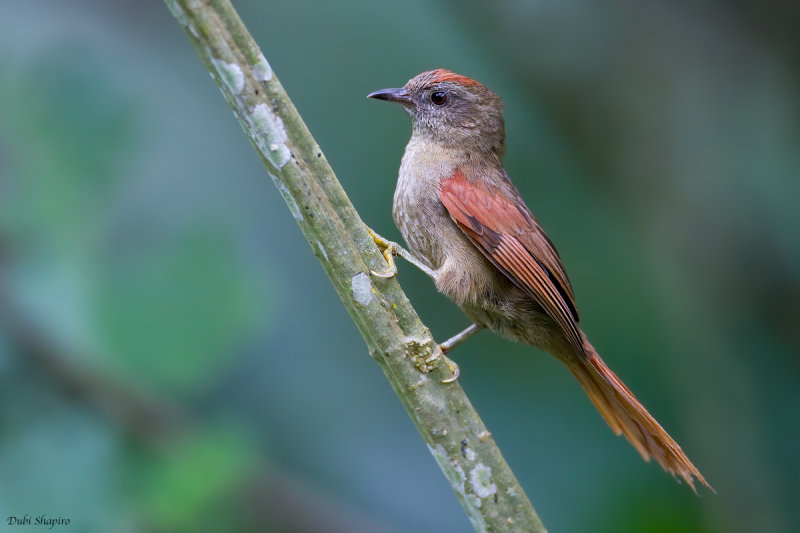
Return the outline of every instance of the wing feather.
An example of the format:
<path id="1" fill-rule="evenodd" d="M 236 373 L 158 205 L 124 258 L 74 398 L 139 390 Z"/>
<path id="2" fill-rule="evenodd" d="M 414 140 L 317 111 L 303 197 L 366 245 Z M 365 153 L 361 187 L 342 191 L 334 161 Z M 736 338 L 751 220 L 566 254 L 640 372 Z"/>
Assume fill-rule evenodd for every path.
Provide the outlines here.
<path id="1" fill-rule="evenodd" d="M 509 191 L 505 191 L 468 180 L 460 170 L 456 170 L 452 178 L 441 182 L 440 199 L 450 215 L 475 246 L 501 271 L 514 283 L 532 297 L 559 326 L 566 337 L 580 355 L 584 353 L 582 338 L 577 325 L 578 317 L 571 286 L 555 249 L 527 208 L 509 181 Z"/>

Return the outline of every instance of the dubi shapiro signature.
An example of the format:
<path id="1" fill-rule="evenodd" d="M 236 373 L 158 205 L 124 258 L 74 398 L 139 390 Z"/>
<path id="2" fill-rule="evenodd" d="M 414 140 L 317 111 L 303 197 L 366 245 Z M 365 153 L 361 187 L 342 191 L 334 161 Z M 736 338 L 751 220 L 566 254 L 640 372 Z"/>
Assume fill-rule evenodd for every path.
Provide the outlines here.
<path id="1" fill-rule="evenodd" d="M 22 516 L 8 516 L 6 521 L 9 526 L 29 526 L 33 525 L 38 526 L 44 526 L 51 529 L 55 526 L 60 525 L 69 525 L 71 519 L 62 517 L 50 517 L 44 514 L 33 516 L 26 514 Z"/>

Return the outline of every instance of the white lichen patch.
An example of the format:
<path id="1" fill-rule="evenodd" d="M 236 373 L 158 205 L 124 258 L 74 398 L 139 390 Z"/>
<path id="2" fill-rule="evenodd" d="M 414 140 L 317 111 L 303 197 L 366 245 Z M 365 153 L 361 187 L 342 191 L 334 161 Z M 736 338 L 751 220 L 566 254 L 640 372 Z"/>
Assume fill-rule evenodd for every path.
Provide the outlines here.
<path id="1" fill-rule="evenodd" d="M 457 493 L 465 495 L 465 487 L 466 477 L 462 467 L 456 463 L 451 462 L 442 444 L 437 444 L 435 448 L 427 444 L 430 452 Z"/>
<path id="2" fill-rule="evenodd" d="M 304 217 L 297 203 L 291 193 L 283 182 L 282 182 L 274 175 L 270 173 L 270 176 L 284 198 L 287 205 L 294 218 L 298 221 L 303 221 Z"/>
<path id="3" fill-rule="evenodd" d="M 482 501 L 475 494 L 466 494 L 466 476 L 461 465 L 454 461 L 450 460 L 442 444 L 437 444 L 435 448 L 428 445 L 429 451 L 439 465 L 454 490 L 460 497 L 464 503 L 464 507 L 470 521 L 476 531 L 487 531 L 485 520 L 480 511 Z"/>
<path id="4" fill-rule="evenodd" d="M 460 465 L 456 463 L 457 464 L 452 464 L 453 469 L 456 475 L 456 480 L 460 489 L 460 493 L 464 495 L 465 491 L 466 476 L 463 469 Z"/>
<path id="5" fill-rule="evenodd" d="M 465 448 L 464 450 L 464 454 L 467 460 L 471 461 L 475 461 L 476 457 L 476 455 L 475 451 L 469 448 Z"/>
<path id="6" fill-rule="evenodd" d="M 251 130 L 250 134 L 265 157 L 278 168 L 282 168 L 291 159 L 291 153 L 287 145 L 287 134 L 282 119 L 274 113 L 264 102 L 255 106 L 248 119 Z"/>
<path id="7" fill-rule="evenodd" d="M 368 275 L 363 272 L 358 272 L 351 280 L 351 285 L 355 301 L 364 306 L 368 305 L 374 297 L 372 290 L 372 285 Z"/>
<path id="8" fill-rule="evenodd" d="M 326 260 L 328 260 L 328 257 L 327 252 L 323 244 L 319 241 L 316 242 L 318 248 L 325 259 Z"/>
<path id="9" fill-rule="evenodd" d="M 473 494 L 467 494 L 465 497 L 474 507 L 478 509 L 480 508 L 482 504 L 482 500 L 480 498 Z"/>
<path id="10" fill-rule="evenodd" d="M 497 487 L 491 480 L 491 468 L 479 462 L 470 472 L 470 483 L 475 494 L 480 498 L 486 498 L 493 495 L 497 492 Z"/>
<path id="11" fill-rule="evenodd" d="M 241 68 L 235 63 L 229 63 L 212 57 L 211 61 L 223 83 L 233 95 L 239 95 L 243 91 L 245 84 L 244 74 Z"/>
<path id="12" fill-rule="evenodd" d="M 263 54 L 259 54 L 257 61 L 252 70 L 254 78 L 258 81 L 262 81 L 266 82 L 272 79 L 272 71 L 271 67 L 267 61 Z"/>

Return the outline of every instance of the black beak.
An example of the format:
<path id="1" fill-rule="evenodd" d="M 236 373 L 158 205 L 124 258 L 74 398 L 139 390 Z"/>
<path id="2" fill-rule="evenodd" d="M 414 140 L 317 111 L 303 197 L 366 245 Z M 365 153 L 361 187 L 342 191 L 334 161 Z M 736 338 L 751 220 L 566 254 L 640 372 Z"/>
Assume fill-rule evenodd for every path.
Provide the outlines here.
<path id="1" fill-rule="evenodd" d="M 373 92 L 367 95 L 367 97 L 376 99 L 399 103 L 405 106 L 410 107 L 414 106 L 414 103 L 410 96 L 404 88 L 391 88 L 389 89 L 384 89 Z"/>

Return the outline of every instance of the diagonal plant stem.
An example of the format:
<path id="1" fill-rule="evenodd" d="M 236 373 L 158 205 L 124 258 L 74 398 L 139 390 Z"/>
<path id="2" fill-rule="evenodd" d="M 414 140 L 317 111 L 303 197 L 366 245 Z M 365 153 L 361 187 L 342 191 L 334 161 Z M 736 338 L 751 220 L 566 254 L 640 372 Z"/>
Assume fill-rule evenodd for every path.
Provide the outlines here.
<path id="1" fill-rule="evenodd" d="M 270 175 L 366 342 L 371 356 L 378 362 L 457 495 L 476 531 L 546 531 L 490 434 L 458 384 L 439 383 L 451 374 L 446 365 L 437 365 L 442 352 L 416 314 L 395 278 L 386 280 L 370 277 L 370 270 L 385 271 L 385 261 L 314 140 L 269 65 L 228 0 L 164 0 L 208 68 L 244 130 L 261 157 Z M 419 369 L 430 370 L 430 374 L 421 373 Z"/>

